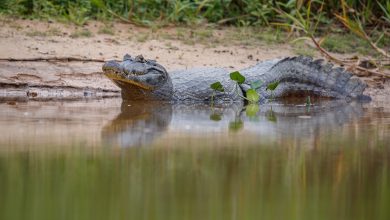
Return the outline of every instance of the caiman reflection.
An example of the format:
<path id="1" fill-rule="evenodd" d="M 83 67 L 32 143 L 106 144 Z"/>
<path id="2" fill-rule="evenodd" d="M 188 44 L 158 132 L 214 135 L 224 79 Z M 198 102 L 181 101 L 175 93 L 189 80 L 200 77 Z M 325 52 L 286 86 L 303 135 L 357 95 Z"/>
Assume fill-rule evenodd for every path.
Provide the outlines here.
<path id="1" fill-rule="evenodd" d="M 237 142 L 242 141 L 246 143 L 260 143 L 266 141 L 278 141 L 286 138 L 290 140 L 301 140 L 305 142 L 310 142 L 320 135 L 321 131 L 336 131 L 342 129 L 342 125 L 363 116 L 363 104 L 358 102 L 348 103 L 344 101 L 335 101 L 325 100 L 311 106 L 276 103 L 258 106 L 244 106 L 240 104 L 231 104 L 224 106 L 212 106 L 205 104 L 187 105 L 181 104 L 172 104 L 160 102 L 122 102 L 121 111 L 117 117 L 102 128 L 102 138 L 105 145 L 124 147 L 151 145 L 156 141 L 165 140 L 164 135 L 168 135 L 170 143 L 174 143 L 184 136 L 188 139 L 195 140 L 200 137 L 204 139 L 217 140 L 219 144 Z"/>
<path id="2" fill-rule="evenodd" d="M 138 146 L 147 144 L 156 138 L 158 138 L 166 130 L 172 119 L 172 104 L 161 102 L 131 102 L 124 101 L 121 105 L 121 111 L 119 115 L 102 129 L 102 138 L 105 144 L 107 144 L 124 147 Z"/>

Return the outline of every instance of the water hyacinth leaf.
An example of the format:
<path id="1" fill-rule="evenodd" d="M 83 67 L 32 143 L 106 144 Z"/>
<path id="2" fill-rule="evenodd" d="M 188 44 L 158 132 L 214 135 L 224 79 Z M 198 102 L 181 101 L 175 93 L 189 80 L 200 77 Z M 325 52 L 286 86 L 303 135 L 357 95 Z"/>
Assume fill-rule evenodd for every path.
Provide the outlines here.
<path id="1" fill-rule="evenodd" d="M 266 90 L 269 90 L 274 91 L 277 87 L 279 84 L 279 82 L 275 82 L 268 84 Z"/>
<path id="2" fill-rule="evenodd" d="M 256 89 L 260 88 L 263 83 L 264 82 L 260 80 L 256 80 L 258 81 L 255 81 L 250 84 L 251 88 L 256 90 Z"/>
<path id="3" fill-rule="evenodd" d="M 257 94 L 256 90 L 252 89 L 249 89 L 246 93 L 246 97 L 250 102 L 254 103 L 259 101 L 260 97 L 258 93 Z"/>
<path id="4" fill-rule="evenodd" d="M 259 110 L 259 105 L 257 104 L 251 103 L 253 104 L 249 104 L 246 108 L 246 116 L 249 117 L 255 117 L 256 115 Z"/>
<path id="5" fill-rule="evenodd" d="M 242 75 L 237 71 L 230 73 L 230 78 L 234 81 L 235 81 L 239 84 L 241 84 L 245 82 L 245 77 Z"/>
<path id="6" fill-rule="evenodd" d="M 224 88 L 222 84 L 218 81 L 219 82 L 212 83 L 210 86 L 210 88 L 216 91 L 223 92 L 224 92 Z"/>

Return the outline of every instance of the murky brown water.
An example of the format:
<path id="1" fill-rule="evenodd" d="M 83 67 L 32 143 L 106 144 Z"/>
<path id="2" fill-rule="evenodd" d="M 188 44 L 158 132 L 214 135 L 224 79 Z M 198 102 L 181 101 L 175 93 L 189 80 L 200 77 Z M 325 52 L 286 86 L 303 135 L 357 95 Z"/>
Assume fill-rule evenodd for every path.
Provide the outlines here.
<path id="1" fill-rule="evenodd" d="M 372 107 L 368 104 L 332 102 L 318 103 L 314 106 L 273 104 L 264 106 L 236 106 L 212 108 L 206 105 L 171 105 L 159 103 L 122 103 L 120 99 L 107 99 L 98 101 L 5 103 L 0 103 L 0 219 L 263 219 L 390 219 L 390 130 L 390 112 L 388 108 Z"/>

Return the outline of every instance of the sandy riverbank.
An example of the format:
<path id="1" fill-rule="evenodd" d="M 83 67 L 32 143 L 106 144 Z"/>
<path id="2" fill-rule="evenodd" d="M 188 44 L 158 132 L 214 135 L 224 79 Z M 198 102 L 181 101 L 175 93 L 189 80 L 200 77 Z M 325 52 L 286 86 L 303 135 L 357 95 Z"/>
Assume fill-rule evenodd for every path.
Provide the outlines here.
<path id="1" fill-rule="evenodd" d="M 229 30 L 217 29 L 211 33 L 200 35 L 189 42 L 184 39 L 178 40 L 171 36 L 178 36 L 178 28 L 167 28 L 156 30 L 152 30 L 121 24 L 117 24 L 111 27 L 110 32 L 104 30 L 104 24 L 94 22 L 85 27 L 76 27 L 63 24 L 38 21 L 2 19 L 0 30 L 0 58 L 71 57 L 105 59 L 121 59 L 124 54 L 128 53 L 134 55 L 143 54 L 146 58 L 155 59 L 166 67 L 168 71 L 198 67 L 222 67 L 232 70 L 238 70 L 256 64 L 258 61 L 297 55 L 288 44 L 269 44 L 260 41 L 249 45 L 244 39 L 229 43 L 218 41 L 213 42 L 214 36 L 218 39 L 222 36 L 227 35 Z M 77 98 L 78 96 L 103 97 L 119 96 L 119 89 L 101 74 L 101 62 L 12 62 L 0 61 L 0 74 L 1 96 L 11 98 L 27 95 L 31 98 L 36 98 L 40 95 L 46 95 L 55 98 L 60 96 L 67 95 L 71 98 Z M 371 78 L 364 78 L 369 86 L 364 93 L 373 97 L 373 104 L 389 103 L 390 87 L 389 80 L 378 83 Z M 184 29 L 185 32 L 191 29 Z M 314 55 L 319 58 L 319 54 Z"/>

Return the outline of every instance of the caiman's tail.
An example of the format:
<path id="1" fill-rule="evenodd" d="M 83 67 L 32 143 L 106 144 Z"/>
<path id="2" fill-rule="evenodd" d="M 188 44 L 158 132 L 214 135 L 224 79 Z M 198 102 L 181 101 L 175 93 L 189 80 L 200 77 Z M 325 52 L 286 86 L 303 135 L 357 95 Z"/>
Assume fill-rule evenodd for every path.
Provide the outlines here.
<path id="1" fill-rule="evenodd" d="M 340 67 L 334 68 L 332 63 L 323 64 L 323 59 L 315 60 L 309 57 L 299 56 L 298 57 L 286 58 L 281 60 L 274 65 L 267 71 L 259 77 L 264 82 L 263 86 L 258 89 L 258 91 L 264 98 L 271 98 L 271 92 L 266 90 L 267 84 L 274 82 L 279 82 L 279 85 L 274 92 L 273 97 L 283 97 L 291 95 L 313 95 L 323 97 L 349 99 L 357 99 L 370 100 L 370 97 L 363 95 L 363 92 L 367 85 L 361 80 L 342 68 Z"/>

